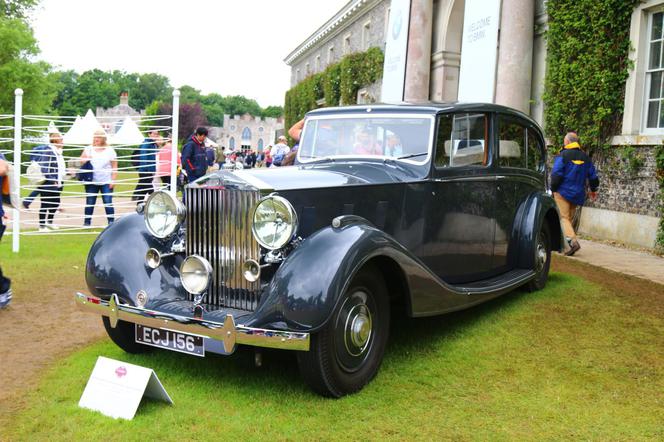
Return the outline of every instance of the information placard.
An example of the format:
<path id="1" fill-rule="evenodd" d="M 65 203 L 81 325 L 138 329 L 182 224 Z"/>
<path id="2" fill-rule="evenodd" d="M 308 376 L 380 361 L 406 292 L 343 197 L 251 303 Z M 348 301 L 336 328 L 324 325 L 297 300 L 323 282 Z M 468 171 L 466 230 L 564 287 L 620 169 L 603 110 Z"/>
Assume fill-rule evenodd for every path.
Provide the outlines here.
<path id="1" fill-rule="evenodd" d="M 173 404 L 173 402 L 153 370 L 151 369 L 100 356 L 97 361 L 79 402 L 80 407 L 98 411 L 108 416 L 115 418 L 133 419 L 143 396 Z"/>

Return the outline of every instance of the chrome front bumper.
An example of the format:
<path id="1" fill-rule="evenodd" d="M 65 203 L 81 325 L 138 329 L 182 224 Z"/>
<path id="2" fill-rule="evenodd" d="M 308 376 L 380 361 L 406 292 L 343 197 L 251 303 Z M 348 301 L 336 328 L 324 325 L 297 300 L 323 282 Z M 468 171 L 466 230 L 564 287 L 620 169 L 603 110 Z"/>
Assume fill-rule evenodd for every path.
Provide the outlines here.
<path id="1" fill-rule="evenodd" d="M 246 327 L 242 325 L 236 325 L 233 316 L 228 313 L 223 323 L 174 315 L 119 303 L 118 299 L 115 293 L 108 302 L 97 297 L 76 292 L 76 305 L 80 311 L 93 312 L 109 318 L 111 327 L 116 327 L 118 320 L 150 327 L 167 329 L 184 333 L 194 334 L 221 341 L 226 352 L 230 354 L 234 351 L 236 344 L 248 345 L 281 349 L 308 351 L 310 344 L 310 333 L 293 332 Z"/>

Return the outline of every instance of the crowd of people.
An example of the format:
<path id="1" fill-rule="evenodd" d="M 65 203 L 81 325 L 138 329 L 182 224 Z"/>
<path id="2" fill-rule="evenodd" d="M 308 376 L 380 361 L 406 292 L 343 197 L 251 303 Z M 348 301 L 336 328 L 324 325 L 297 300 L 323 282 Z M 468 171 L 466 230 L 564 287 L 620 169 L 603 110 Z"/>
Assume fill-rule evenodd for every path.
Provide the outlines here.
<path id="1" fill-rule="evenodd" d="M 114 189 L 118 182 L 118 174 L 134 171 L 139 175 L 130 200 L 138 203 L 143 201 L 158 188 L 170 189 L 172 170 L 172 143 L 169 135 L 164 136 L 159 130 L 151 129 L 141 144 L 127 156 L 119 158 L 132 165 L 118 168 L 119 157 L 116 151 L 107 141 L 107 134 L 101 127 L 94 132 L 90 145 L 84 148 L 80 156 L 67 164 L 63 150 L 63 135 L 57 130 L 49 134 L 48 143 L 33 148 L 30 157 L 30 165 L 26 174 L 34 189 L 29 196 L 21 202 L 27 211 L 36 200 L 40 199 L 40 206 L 38 210 L 39 232 L 46 232 L 60 228 L 54 221 L 57 212 L 65 210 L 61 205 L 61 198 L 65 184 L 70 176 L 81 182 L 85 189 L 84 196 L 85 200 L 83 227 L 91 227 L 98 195 L 101 197 L 108 225 L 115 220 L 115 211 L 113 203 Z M 178 183 L 193 181 L 215 170 L 269 167 L 280 167 L 293 164 L 297 146 L 291 149 L 285 136 L 278 137 L 275 144 L 260 150 L 227 150 L 208 139 L 208 129 L 200 127 L 185 141 L 180 154 L 176 155 Z"/>

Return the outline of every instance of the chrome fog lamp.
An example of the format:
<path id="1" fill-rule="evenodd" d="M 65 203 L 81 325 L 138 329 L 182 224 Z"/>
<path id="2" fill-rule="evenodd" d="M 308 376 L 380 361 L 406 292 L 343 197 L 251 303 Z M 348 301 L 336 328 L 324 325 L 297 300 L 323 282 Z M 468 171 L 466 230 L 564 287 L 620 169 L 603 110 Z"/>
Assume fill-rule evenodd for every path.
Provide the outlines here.
<path id="1" fill-rule="evenodd" d="M 166 238 L 177 230 L 184 220 L 185 214 L 185 206 L 168 192 L 162 191 L 157 191 L 150 195 L 150 196 L 145 204 L 144 213 L 145 224 L 150 233 L 157 238 Z"/>
<path id="2" fill-rule="evenodd" d="M 244 278 L 249 282 L 256 282 L 260 277 L 261 269 L 260 265 L 257 261 L 252 259 L 248 259 L 248 260 L 244 262 L 242 269 Z"/>
<path id="3" fill-rule="evenodd" d="M 154 249 L 155 248 L 151 248 L 146 252 L 145 261 L 146 259 L 146 264 L 149 268 L 156 269 L 161 263 L 162 256 L 161 255 L 158 250 Z"/>
<path id="4" fill-rule="evenodd" d="M 206 291 L 210 283 L 213 269 L 209 262 L 204 258 L 198 255 L 191 255 L 185 258 L 180 267 L 180 276 L 182 284 L 186 291 L 192 294 L 197 295 Z"/>
<path id="5" fill-rule="evenodd" d="M 297 215 L 293 207 L 288 200 L 280 196 L 272 195 L 260 200 L 254 209 L 252 231 L 257 242 L 266 249 L 275 250 L 282 248 L 290 242 L 297 230 L 298 222 Z"/>

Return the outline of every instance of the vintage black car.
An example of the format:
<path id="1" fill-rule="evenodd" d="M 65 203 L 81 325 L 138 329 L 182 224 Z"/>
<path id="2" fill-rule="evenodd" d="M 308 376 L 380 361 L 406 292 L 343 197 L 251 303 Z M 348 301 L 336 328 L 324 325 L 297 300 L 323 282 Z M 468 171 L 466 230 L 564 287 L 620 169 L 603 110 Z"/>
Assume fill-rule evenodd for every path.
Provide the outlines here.
<path id="1" fill-rule="evenodd" d="M 521 286 L 535 291 L 546 284 L 552 250 L 561 251 L 563 242 L 557 209 L 548 189 L 544 140 L 539 126 L 525 114 L 504 107 L 487 104 L 439 104 L 430 103 L 326 108 L 308 112 L 295 167 L 214 172 L 186 186 L 183 203 L 167 192 L 155 192 L 147 201 L 141 213 L 124 217 L 101 233 L 89 253 L 85 276 L 91 295 L 77 293 L 76 300 L 81 309 L 100 313 L 110 338 L 126 352 L 144 352 L 152 346 L 203 356 L 208 352 L 231 354 L 239 344 L 295 350 L 303 379 L 319 394 L 336 397 L 358 391 L 377 374 L 386 347 L 391 314 L 399 308 L 412 317 L 438 315 L 476 305 Z"/>

